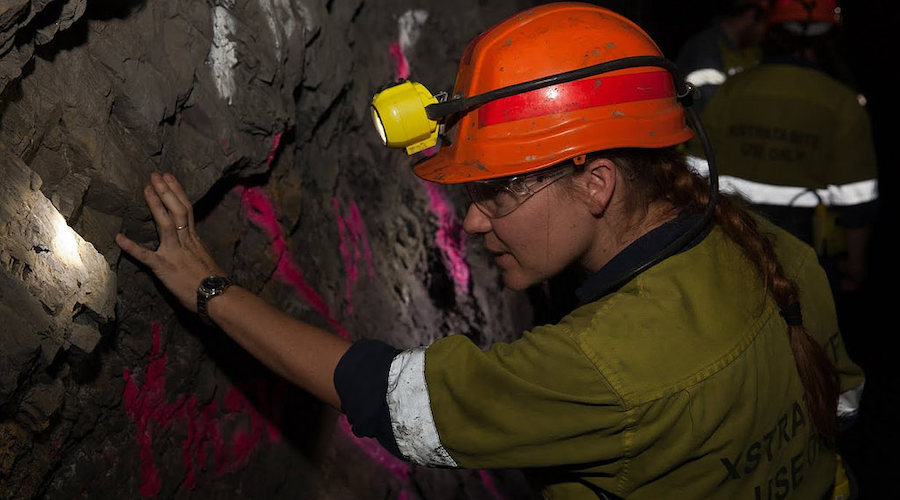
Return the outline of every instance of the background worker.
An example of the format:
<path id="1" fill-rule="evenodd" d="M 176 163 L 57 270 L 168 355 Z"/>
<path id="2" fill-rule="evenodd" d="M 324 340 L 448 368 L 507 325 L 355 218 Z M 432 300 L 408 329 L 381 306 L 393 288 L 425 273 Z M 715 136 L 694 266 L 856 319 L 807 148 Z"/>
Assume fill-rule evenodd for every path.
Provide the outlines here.
<path id="1" fill-rule="evenodd" d="M 858 291 L 867 275 L 867 258 L 870 229 L 876 217 L 877 187 L 877 164 L 869 118 L 855 91 L 825 73 L 820 65 L 831 52 L 831 42 L 839 27 L 839 12 L 834 1 L 805 2 L 797 0 L 779 0 L 772 6 L 763 64 L 736 77 L 722 86 L 704 111 L 703 119 L 715 148 L 723 177 L 723 186 L 738 191 L 773 221 L 815 247 L 821 256 L 839 301 L 842 293 Z"/>
<path id="2" fill-rule="evenodd" d="M 679 51 L 676 62 L 685 79 L 700 91 L 700 98 L 693 104 L 699 111 L 708 102 L 717 88 L 728 78 L 759 63 L 762 54 L 760 46 L 766 31 L 766 12 L 770 0 L 727 0 L 715 2 L 716 14 L 711 26 L 689 38 Z"/>
<path id="3" fill-rule="evenodd" d="M 439 152 L 415 166 L 415 174 L 429 181 L 464 185 L 472 201 L 463 224 L 467 232 L 481 236 L 509 288 L 523 290 L 575 265 L 590 275 L 577 291 L 583 305 L 556 324 L 538 326 L 513 343 L 497 343 L 484 352 L 463 335 L 451 335 L 428 346 L 403 350 L 370 339 L 348 343 L 274 309 L 242 287 L 230 284 L 196 235 L 190 202 L 174 176 L 153 174 L 144 194 L 160 233 L 160 248 L 150 252 L 121 234 L 116 240 L 125 251 L 147 265 L 186 307 L 208 317 L 273 370 L 346 413 L 356 434 L 376 437 L 391 451 L 417 464 L 446 467 L 527 469 L 546 496 L 557 498 L 692 498 L 783 497 L 819 500 L 832 489 L 837 460 L 828 443 L 835 436 L 838 393 L 859 386 L 863 376 L 844 353 L 826 281 L 810 249 L 791 236 L 743 211 L 691 171 L 677 146 L 692 137 L 676 95 L 686 91 L 651 39 L 638 26 L 608 10 L 585 3 L 542 5 L 510 17 L 476 38 L 462 55 L 454 96 L 437 115 L 444 125 Z M 374 106 L 383 142 L 395 146 L 393 114 Z M 410 152 L 426 144 L 404 143 Z M 414 87 L 417 98 L 428 91 Z"/>

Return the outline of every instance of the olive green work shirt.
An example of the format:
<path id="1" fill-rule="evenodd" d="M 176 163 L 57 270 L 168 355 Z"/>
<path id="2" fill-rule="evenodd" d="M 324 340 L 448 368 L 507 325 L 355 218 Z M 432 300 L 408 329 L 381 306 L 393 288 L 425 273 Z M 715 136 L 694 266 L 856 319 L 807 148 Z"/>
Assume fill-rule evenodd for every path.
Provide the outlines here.
<path id="1" fill-rule="evenodd" d="M 546 499 L 596 498 L 599 490 L 630 499 L 821 499 L 834 482 L 835 453 L 812 432 L 784 320 L 754 269 L 736 245 L 717 227 L 701 243 L 656 265 L 614 293 L 579 308 L 555 325 L 536 327 L 512 343 L 494 344 L 484 352 L 462 335 L 440 339 L 424 351 L 424 376 L 439 443 L 431 448 L 449 455 L 446 463 L 468 468 L 524 468 L 539 484 Z M 862 373 L 848 358 L 841 341 L 828 283 L 812 249 L 781 230 L 766 224 L 766 230 L 774 235 L 782 265 L 799 285 L 805 325 L 840 369 L 842 392 L 861 385 Z"/>

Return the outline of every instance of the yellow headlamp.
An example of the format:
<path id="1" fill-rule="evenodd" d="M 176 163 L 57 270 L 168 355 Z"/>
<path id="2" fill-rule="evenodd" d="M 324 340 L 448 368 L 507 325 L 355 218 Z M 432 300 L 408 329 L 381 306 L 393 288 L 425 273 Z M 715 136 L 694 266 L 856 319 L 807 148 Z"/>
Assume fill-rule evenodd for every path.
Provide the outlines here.
<path id="1" fill-rule="evenodd" d="M 438 137 L 438 123 L 428 117 L 425 107 L 439 102 L 422 84 L 406 81 L 392 86 L 374 95 L 371 104 L 373 121 L 383 143 L 388 147 L 405 148 L 407 153 L 411 155 L 435 145 Z"/>

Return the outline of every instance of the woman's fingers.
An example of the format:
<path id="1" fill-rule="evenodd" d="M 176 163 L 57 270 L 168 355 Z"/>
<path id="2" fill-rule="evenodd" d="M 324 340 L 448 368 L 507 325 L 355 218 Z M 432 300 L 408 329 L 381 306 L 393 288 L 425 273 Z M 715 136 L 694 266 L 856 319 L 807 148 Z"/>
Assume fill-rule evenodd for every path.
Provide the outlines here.
<path id="1" fill-rule="evenodd" d="M 122 250 L 143 264 L 146 265 L 152 269 L 155 269 L 158 257 L 156 253 L 141 246 L 123 234 L 119 233 L 115 238 L 115 241 Z"/>
<path id="2" fill-rule="evenodd" d="M 188 228 L 187 229 L 192 236 L 196 236 L 195 227 L 195 223 L 193 215 L 192 204 L 185 192 L 183 188 L 174 175 L 167 173 L 162 175 L 162 177 L 167 186 L 184 208 L 185 208 Z"/>
<path id="3" fill-rule="evenodd" d="M 160 183 L 154 184 L 154 188 L 161 198 L 165 206 L 176 223 L 175 231 L 182 246 L 192 252 L 207 268 L 210 273 L 217 274 L 223 273 L 200 240 L 196 232 L 192 204 L 186 193 L 177 178 L 170 173 L 156 175 Z M 185 222 L 179 223 L 182 216 Z"/>
<path id="4" fill-rule="evenodd" d="M 151 183 L 157 195 L 168 212 L 173 223 L 175 231 L 183 231 L 187 229 L 189 224 L 188 217 L 188 209 L 175 194 L 161 175 L 154 173 L 151 176 Z"/>
<path id="5" fill-rule="evenodd" d="M 163 202 L 152 185 L 147 185 L 144 190 L 144 194 L 145 200 L 156 224 L 160 239 L 160 245 L 164 244 L 173 240 L 173 238 L 177 238 L 176 234 L 175 223 L 170 215 Z"/>

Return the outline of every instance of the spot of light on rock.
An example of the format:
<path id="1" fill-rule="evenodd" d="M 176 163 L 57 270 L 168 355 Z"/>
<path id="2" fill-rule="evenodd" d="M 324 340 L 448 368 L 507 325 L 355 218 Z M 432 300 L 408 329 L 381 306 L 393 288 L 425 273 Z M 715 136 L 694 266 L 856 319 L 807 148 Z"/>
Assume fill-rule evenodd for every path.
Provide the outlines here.
<path id="1" fill-rule="evenodd" d="M 858 94 L 857 97 L 857 99 L 860 105 L 864 107 L 867 106 L 867 101 L 866 97 L 862 94 Z"/>
<path id="2" fill-rule="evenodd" d="M 56 258 L 65 265 L 70 266 L 84 266 L 79 251 L 79 245 L 74 230 L 70 228 L 61 214 L 57 213 L 53 216 L 53 221 L 54 231 L 52 245 L 52 250 Z"/>

